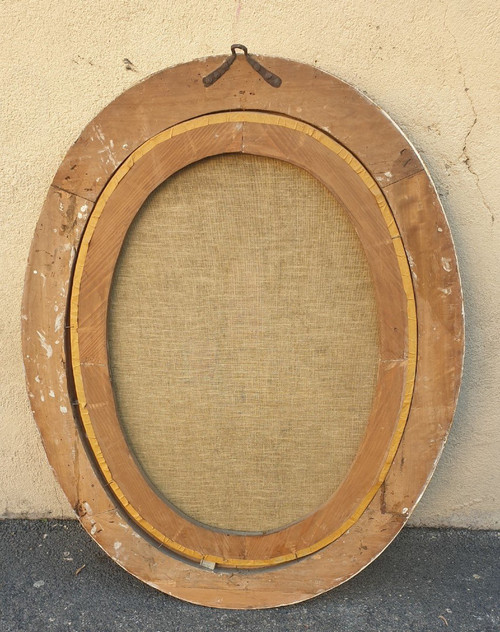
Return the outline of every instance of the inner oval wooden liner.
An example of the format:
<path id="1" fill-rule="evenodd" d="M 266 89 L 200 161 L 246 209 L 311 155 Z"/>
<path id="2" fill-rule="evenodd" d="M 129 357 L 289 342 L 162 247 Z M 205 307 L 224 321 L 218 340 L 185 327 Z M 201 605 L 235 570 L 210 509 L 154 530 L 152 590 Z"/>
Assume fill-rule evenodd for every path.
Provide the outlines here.
<path id="1" fill-rule="evenodd" d="M 175 126 L 153 137 L 131 154 L 115 173 L 99 197 L 84 234 L 75 268 L 71 295 L 70 342 L 73 376 L 81 417 L 89 443 L 99 468 L 109 487 L 129 517 L 151 536 L 170 549 L 190 559 L 227 567 L 244 568 L 272 566 L 306 556 L 328 545 L 343 534 L 357 521 L 384 481 L 398 447 L 408 415 L 414 386 L 417 342 L 414 296 L 409 267 L 396 223 L 380 189 L 362 165 L 343 147 L 315 128 L 293 119 L 270 114 L 237 111 L 203 116 Z M 310 516 L 281 530 L 259 535 L 230 534 L 203 527 L 184 517 L 155 494 L 136 465 L 121 430 L 115 408 L 108 367 L 106 320 L 108 299 L 114 269 L 127 229 L 149 193 L 168 177 L 186 165 L 211 155 L 241 152 L 285 160 L 308 171 L 328 188 L 344 205 L 364 247 L 373 277 L 380 327 L 380 358 L 375 399 L 364 439 L 347 477 L 327 502 Z"/>
<path id="2" fill-rule="evenodd" d="M 239 152 L 210 157 L 188 166 L 170 177 L 149 196 L 129 228 L 114 272 L 108 310 L 108 356 L 118 416 L 130 449 L 151 484 L 164 499 L 193 520 L 218 529 L 256 534 L 278 529 L 304 518 L 326 502 L 346 476 L 363 438 L 373 402 L 379 356 L 377 311 L 371 275 L 361 243 L 343 206 L 315 177 L 288 162 Z"/>

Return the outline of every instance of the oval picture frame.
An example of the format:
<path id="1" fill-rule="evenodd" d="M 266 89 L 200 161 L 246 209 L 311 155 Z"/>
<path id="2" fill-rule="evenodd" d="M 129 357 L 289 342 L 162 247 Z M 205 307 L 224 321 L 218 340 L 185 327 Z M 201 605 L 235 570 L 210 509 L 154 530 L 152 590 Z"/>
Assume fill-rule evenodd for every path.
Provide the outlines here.
<path id="1" fill-rule="evenodd" d="M 302 64 L 278 58 L 259 58 L 259 62 L 282 79 L 279 88 L 267 84 L 263 75 L 239 58 L 225 75 L 207 87 L 202 80 L 225 60 L 222 56 L 194 61 L 160 72 L 122 94 L 88 125 L 63 161 L 53 181 L 35 232 L 27 270 L 23 308 L 23 346 L 28 388 L 33 412 L 50 462 L 61 485 L 86 530 L 113 559 L 138 578 L 171 595 L 202 605 L 230 608 L 258 608 L 285 605 L 313 597 L 349 579 L 375 558 L 400 531 L 429 481 L 451 425 L 461 377 L 463 352 L 463 315 L 461 289 L 453 243 L 442 208 L 424 166 L 402 133 L 379 108 L 341 80 Z M 327 502 L 302 520 L 269 533 L 227 533 L 189 520 L 157 494 L 138 467 L 123 436 L 114 401 L 107 356 L 107 307 L 114 269 L 129 226 L 151 192 L 179 170 L 202 159 L 227 153 L 244 153 L 282 160 L 308 171 L 342 202 L 363 246 L 372 275 L 379 321 L 380 353 L 374 402 L 365 435 L 349 473 Z"/>

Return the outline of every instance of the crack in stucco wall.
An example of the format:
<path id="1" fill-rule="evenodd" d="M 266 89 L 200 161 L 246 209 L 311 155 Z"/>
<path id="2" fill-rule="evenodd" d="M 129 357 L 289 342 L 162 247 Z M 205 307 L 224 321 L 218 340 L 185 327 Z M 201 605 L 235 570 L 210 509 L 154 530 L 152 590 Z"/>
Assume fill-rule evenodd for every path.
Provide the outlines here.
<path id="1" fill-rule="evenodd" d="M 495 220 L 495 216 L 488 202 L 480 185 L 480 181 L 479 174 L 472 168 L 472 159 L 469 152 L 469 139 L 478 121 L 478 115 L 466 79 L 457 39 L 455 35 L 448 25 L 447 21 L 448 9 L 448 5 L 444 2 L 441 3 L 444 9 L 443 20 L 443 27 L 453 40 L 455 49 L 455 55 L 458 62 L 458 74 L 462 77 L 463 89 L 471 110 L 472 118 L 465 135 L 461 154 L 458 160 L 463 163 L 474 179 L 476 188 L 481 198 L 482 203 L 489 215 L 492 225 Z"/>
<path id="2" fill-rule="evenodd" d="M 477 189 L 481 197 L 483 205 L 490 215 L 491 223 L 493 224 L 495 220 L 495 215 L 487 201 L 483 191 L 480 185 L 480 180 L 479 175 L 473 168 L 471 162 L 471 157 L 469 154 L 469 149 L 468 145 L 470 136 L 478 121 L 478 116 L 469 89 L 466 85 L 465 77 L 462 70 L 461 72 L 464 82 L 464 90 L 470 104 L 474 118 L 465 136 L 461 157 L 460 157 L 475 180 Z"/>

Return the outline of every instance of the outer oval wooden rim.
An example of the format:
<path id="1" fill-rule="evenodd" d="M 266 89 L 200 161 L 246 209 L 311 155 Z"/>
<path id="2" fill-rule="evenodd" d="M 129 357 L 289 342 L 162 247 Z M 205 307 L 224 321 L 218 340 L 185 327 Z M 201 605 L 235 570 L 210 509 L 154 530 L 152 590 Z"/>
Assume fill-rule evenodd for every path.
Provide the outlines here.
<path id="1" fill-rule="evenodd" d="M 325 134 L 305 124 L 289 118 L 254 112 L 232 112 L 205 116 L 176 126 L 154 137 L 134 152 L 117 171 L 100 196 L 85 231 L 75 267 L 71 300 L 70 344 L 74 381 L 80 413 L 91 449 L 106 482 L 127 514 L 149 534 L 169 548 L 191 559 L 237 568 L 254 568 L 279 564 L 309 555 L 329 544 L 352 526 L 366 508 L 385 478 L 404 430 L 413 392 L 416 362 L 416 322 L 414 298 L 410 273 L 397 227 L 383 195 L 371 176 L 351 154 Z M 147 195 L 172 173 L 192 162 L 221 151 L 235 151 L 240 142 L 243 153 L 250 145 L 255 153 L 277 156 L 307 169 L 335 193 L 339 181 L 345 182 L 343 202 L 351 213 L 366 249 L 376 287 L 381 336 L 378 386 L 366 434 L 349 473 L 327 503 L 311 514 L 289 526 L 262 535 L 239 535 L 206 528 L 186 519 L 154 494 L 130 454 L 115 409 L 107 359 L 106 313 L 114 268 L 127 230 Z M 405 305 L 406 319 L 397 318 L 401 301 Z M 354 178 L 345 177 L 344 163 L 353 172 Z M 355 195 L 357 186 L 368 189 L 369 198 L 361 192 Z M 327 149 L 333 160 L 324 151 L 316 155 L 314 148 Z"/>
<path id="2" fill-rule="evenodd" d="M 464 345 L 461 289 L 453 244 L 444 213 L 425 169 L 409 142 L 382 111 L 348 84 L 315 68 L 280 58 L 258 59 L 284 80 L 281 89 L 270 88 L 244 61 L 238 59 L 229 72 L 208 90 L 201 80 L 226 58 L 222 56 L 189 62 L 163 71 L 123 93 L 88 125 L 64 159 L 51 186 L 35 232 L 27 268 L 22 317 L 24 358 L 29 398 L 51 466 L 84 527 L 114 560 L 139 578 L 162 591 L 191 602 L 222 608 L 262 608 L 289 604 L 311 598 L 349 579 L 381 553 L 403 526 L 426 487 L 440 455 L 452 421 L 461 378 Z M 112 173 L 132 151 L 154 135 L 179 122 L 215 111 L 245 109 L 287 113 L 332 135 L 364 164 L 387 197 L 401 234 L 413 277 L 416 301 L 419 353 L 414 395 L 405 431 L 385 482 L 356 524 L 328 547 L 293 564 L 255 572 L 214 573 L 168 556 L 153 543 L 138 537 L 103 487 L 87 456 L 72 415 L 72 399 L 66 384 L 66 357 L 64 345 L 64 325 L 67 314 L 67 291 L 76 252 L 90 210 Z"/>

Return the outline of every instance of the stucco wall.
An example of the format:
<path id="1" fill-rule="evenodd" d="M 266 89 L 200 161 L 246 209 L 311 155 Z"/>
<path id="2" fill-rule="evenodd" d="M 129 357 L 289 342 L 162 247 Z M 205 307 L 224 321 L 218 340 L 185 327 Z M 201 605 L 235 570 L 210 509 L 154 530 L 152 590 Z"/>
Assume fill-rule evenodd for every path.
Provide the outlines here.
<path id="1" fill-rule="evenodd" d="M 20 338 L 20 309 L 25 264 L 33 231 L 49 184 L 64 154 L 87 122 L 123 90 L 161 68 L 195 58 L 228 52 L 231 43 L 241 42 L 257 53 L 287 57 L 320 67 L 355 85 L 391 115 L 420 152 L 437 186 L 456 243 L 466 301 L 467 352 L 462 391 L 453 429 L 433 480 L 411 520 L 415 525 L 447 525 L 490 528 L 499 525 L 500 381 L 500 238 L 495 213 L 500 201 L 497 172 L 499 113 L 497 83 L 500 69 L 498 14 L 496 0 L 404 0 L 338 0 L 330 3 L 317 0 L 262 1 L 230 0 L 194 0 L 153 2 L 142 0 L 85 0 L 4 0 L 2 4 L 1 103 L 1 195 L 0 303 L 1 307 L 0 418 L 0 516 L 58 517 L 73 515 L 49 468 L 25 394 Z"/>

